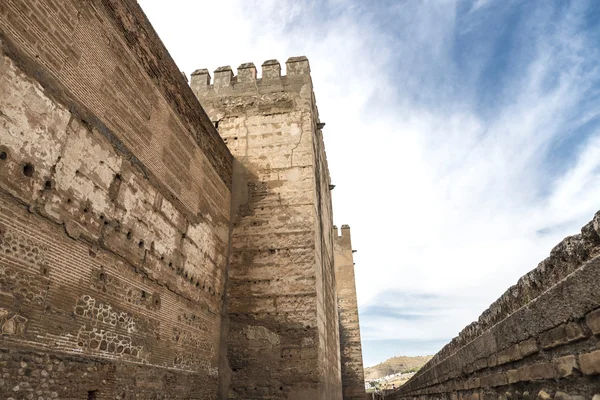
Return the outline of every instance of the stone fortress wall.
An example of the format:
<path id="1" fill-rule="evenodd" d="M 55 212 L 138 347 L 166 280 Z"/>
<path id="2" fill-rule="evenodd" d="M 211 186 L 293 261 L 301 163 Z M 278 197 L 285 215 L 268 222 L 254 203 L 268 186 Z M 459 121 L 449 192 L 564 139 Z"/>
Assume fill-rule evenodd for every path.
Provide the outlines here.
<path id="1" fill-rule="evenodd" d="M 216 398 L 218 391 L 219 336 L 228 248 L 232 157 L 137 4 L 132 1 L 6 1 L 0 3 L 0 327 L 1 397 L 81 399 L 90 398 Z"/>
<path id="2" fill-rule="evenodd" d="M 340 235 L 334 226 L 334 241 L 335 269 L 337 289 L 340 332 L 341 364 L 344 399 L 365 399 L 365 391 L 364 374 L 358 309 L 354 269 L 353 252 L 349 225 L 342 225 Z"/>
<path id="3" fill-rule="evenodd" d="M 237 214 L 233 221 L 231 263 L 229 268 L 228 301 L 229 328 L 227 335 L 227 348 L 230 371 L 227 383 L 230 398 L 243 399 L 330 399 L 341 398 L 340 354 L 334 267 L 330 181 L 319 118 L 312 86 L 308 61 L 305 57 L 295 57 L 286 62 L 287 75 L 282 76 L 280 63 L 272 59 L 262 64 L 262 78 L 258 79 L 256 68 L 253 63 L 242 64 L 234 75 L 230 67 L 221 67 L 215 71 L 214 84 L 210 85 L 210 76 L 207 70 L 197 70 L 192 74 L 191 86 L 232 153 L 241 165 L 241 180 L 248 190 L 242 190 Z"/>
<path id="4" fill-rule="evenodd" d="M 600 389 L 600 211 L 592 221 L 583 227 L 580 234 L 566 238 L 551 251 L 550 257 L 541 262 L 536 268 L 524 276 L 474 322 L 466 328 L 446 346 L 408 382 L 387 399 L 447 399 L 451 400 L 532 399 L 597 399 Z"/>
<path id="5" fill-rule="evenodd" d="M 219 399 L 342 399 L 342 381 L 329 172 L 308 62 L 304 56 L 290 59 L 283 77 L 278 61 L 265 62 L 261 80 L 252 64 L 242 65 L 236 77 L 229 68 L 217 69 L 213 86 L 206 71 L 196 72 L 189 87 L 135 0 L 8 0 L 0 2 L 0 339 L 0 398 L 121 399 Z"/>
<path id="6" fill-rule="evenodd" d="M 354 283 L 342 270 L 351 264 L 351 245 L 333 233 L 329 173 L 308 62 L 303 56 L 288 59 L 284 77 L 277 61 L 264 62 L 260 80 L 253 64 L 242 64 L 235 77 L 229 66 L 217 69 L 213 85 L 206 70 L 195 71 L 189 87 L 135 0 L 0 0 L 0 342 L 1 398 L 120 399 L 330 399 L 353 398 L 353 388 L 361 381 Z M 390 397 L 398 399 L 563 399 L 600 394 L 600 213 L 577 235 L 566 239 L 553 250 L 550 257 L 523 278 L 429 362 L 415 377 Z"/>

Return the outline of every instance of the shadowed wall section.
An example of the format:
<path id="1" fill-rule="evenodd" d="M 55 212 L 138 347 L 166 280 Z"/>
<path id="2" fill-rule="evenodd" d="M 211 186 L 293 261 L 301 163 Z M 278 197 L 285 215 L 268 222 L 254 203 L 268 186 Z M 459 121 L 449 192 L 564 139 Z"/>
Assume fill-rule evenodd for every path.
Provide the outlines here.
<path id="1" fill-rule="evenodd" d="M 343 393 L 343 400 L 360 399 L 365 399 L 365 386 L 358 309 L 352 245 L 351 241 L 350 228 L 347 224 L 341 226 L 341 235 L 338 235 L 338 230 L 334 226 L 334 240 L 335 268 L 338 302 L 338 310 L 340 330 L 341 365 Z"/>
<path id="2" fill-rule="evenodd" d="M 135 1 L 8 1 L 0 1 L 0 325 L 0 362 L 5 373 L 0 381 L 0 393 L 19 398 L 104 399 L 157 398 L 215 399 L 218 395 L 218 354 L 225 267 L 229 242 L 229 212 L 232 157 Z"/>
<path id="3" fill-rule="evenodd" d="M 600 212 L 583 228 L 580 234 L 566 238 L 551 251 L 550 257 L 540 263 L 537 268 L 525 275 L 473 323 L 467 327 L 445 347 L 407 383 L 392 395 L 392 399 L 466 399 L 471 400 L 504 399 L 568 399 L 572 398 L 591 399 L 595 395 L 600 395 L 600 264 Z"/>

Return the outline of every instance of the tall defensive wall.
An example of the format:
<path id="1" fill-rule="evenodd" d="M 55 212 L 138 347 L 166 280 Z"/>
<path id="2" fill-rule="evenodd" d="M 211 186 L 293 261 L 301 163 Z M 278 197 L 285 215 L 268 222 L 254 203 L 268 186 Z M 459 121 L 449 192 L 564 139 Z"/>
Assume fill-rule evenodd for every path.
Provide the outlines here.
<path id="1" fill-rule="evenodd" d="M 342 399 L 339 323 L 329 172 L 307 58 L 289 58 L 285 77 L 277 61 L 265 61 L 260 80 L 252 63 L 240 66 L 237 76 L 227 67 L 217 69 L 213 86 L 205 69 L 194 72 L 190 88 L 135 0 L 0 0 L 0 333 L 0 398 L 113 399 Z"/>
<path id="2" fill-rule="evenodd" d="M 217 68 L 212 86 L 208 70 L 197 70 L 192 75 L 191 86 L 232 153 L 240 164 L 239 178 L 246 190 L 237 194 L 239 207 L 233 223 L 231 257 L 227 295 L 229 326 L 227 337 L 227 357 L 231 375 L 222 374 L 223 385 L 229 388 L 229 398 L 244 399 L 341 399 L 340 347 L 334 264 L 334 253 L 330 182 L 319 117 L 314 95 L 308 60 L 304 57 L 293 57 L 286 62 L 287 75 L 282 76 L 280 63 L 272 59 L 262 64 L 262 78 L 257 79 L 257 71 L 253 63 L 241 64 L 235 77 L 230 67 Z"/>
<path id="3" fill-rule="evenodd" d="M 219 342 L 229 239 L 232 157 L 135 0 L 48 0 L 32 1 L 2 0 L 0 6 L 0 326 L 1 398 L 116 399 L 218 399 Z"/>
<path id="4" fill-rule="evenodd" d="M 365 387 L 361 340 L 358 308 L 354 267 L 353 252 L 349 225 L 342 225 L 340 235 L 334 226 L 334 240 L 335 270 L 337 290 L 340 333 L 342 384 L 344 400 L 365 400 Z"/>

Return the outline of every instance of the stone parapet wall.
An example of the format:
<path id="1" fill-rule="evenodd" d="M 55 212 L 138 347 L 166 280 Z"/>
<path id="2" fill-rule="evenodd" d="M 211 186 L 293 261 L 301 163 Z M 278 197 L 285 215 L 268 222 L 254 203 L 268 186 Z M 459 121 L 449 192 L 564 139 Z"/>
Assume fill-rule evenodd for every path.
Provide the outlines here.
<path id="1" fill-rule="evenodd" d="M 218 369 L 222 307 L 229 242 L 231 155 L 134 1 L 45 1 L 0 1 L 0 330 L 0 361 L 3 373 L 0 383 L 0 397 L 81 399 L 182 398 L 213 399 L 218 398 Z"/>
<path id="2" fill-rule="evenodd" d="M 318 113 L 315 102 L 308 61 L 304 56 L 287 60 L 287 75 L 282 76 L 280 63 L 273 59 L 262 64 L 262 78 L 257 78 L 256 68 L 253 63 L 241 64 L 235 77 L 230 67 L 222 67 L 215 70 L 213 83 L 207 70 L 197 70 L 191 76 L 191 86 L 216 127 L 243 170 L 240 174 L 247 190 L 237 194 L 241 199 L 232 234 L 232 248 L 227 297 L 229 324 L 227 358 L 231 371 L 230 377 L 222 376 L 231 399 L 341 399 L 340 359 L 334 270 L 330 182 Z"/>
<path id="3" fill-rule="evenodd" d="M 583 228 L 581 234 L 568 237 L 552 250 L 550 257 L 540 263 L 538 267 L 524 276 L 485 312 L 478 321 L 470 325 L 391 397 L 395 399 L 424 398 L 467 399 L 508 398 L 547 398 L 579 395 L 591 399 L 593 395 L 600 393 L 600 298 L 597 291 L 600 286 L 600 213 Z"/>

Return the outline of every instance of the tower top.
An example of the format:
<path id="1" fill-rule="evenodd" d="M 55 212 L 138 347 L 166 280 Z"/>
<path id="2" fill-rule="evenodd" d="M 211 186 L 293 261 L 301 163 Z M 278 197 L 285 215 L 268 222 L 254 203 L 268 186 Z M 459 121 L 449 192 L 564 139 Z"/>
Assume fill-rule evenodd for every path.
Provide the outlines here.
<path id="1" fill-rule="evenodd" d="M 211 88 L 218 89 L 247 83 L 258 84 L 284 78 L 289 79 L 303 78 L 310 77 L 310 66 L 307 57 L 303 56 L 289 57 L 286 63 L 286 75 L 281 76 L 281 66 L 278 60 L 273 59 L 264 61 L 261 66 L 261 78 L 257 78 L 257 70 L 254 63 L 250 62 L 239 65 L 237 69 L 237 75 L 234 75 L 231 66 L 224 66 L 217 68 L 214 72 L 214 79 L 211 85 L 211 76 L 208 69 L 198 69 L 191 74 L 191 86 L 195 93 L 204 92 Z"/>

